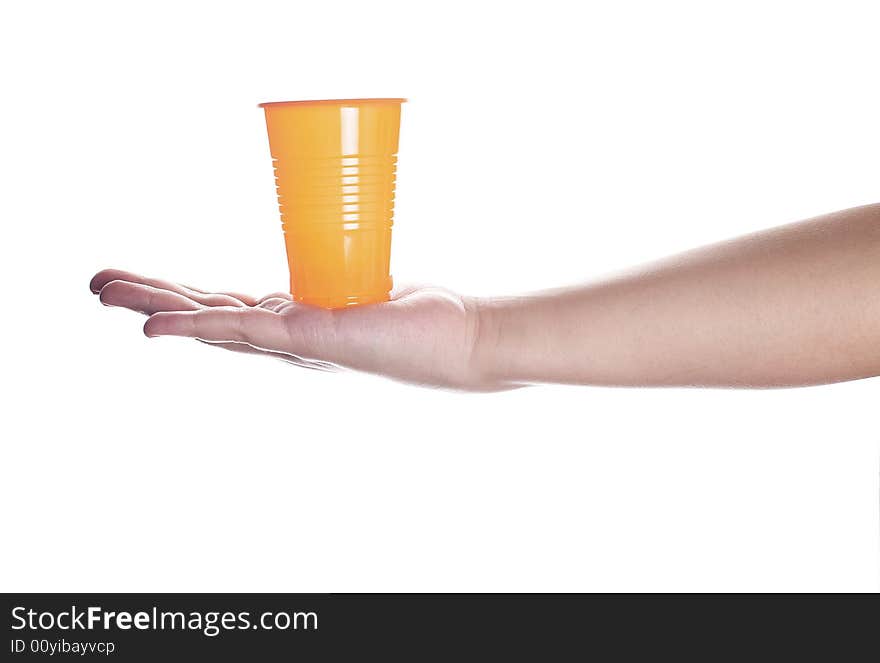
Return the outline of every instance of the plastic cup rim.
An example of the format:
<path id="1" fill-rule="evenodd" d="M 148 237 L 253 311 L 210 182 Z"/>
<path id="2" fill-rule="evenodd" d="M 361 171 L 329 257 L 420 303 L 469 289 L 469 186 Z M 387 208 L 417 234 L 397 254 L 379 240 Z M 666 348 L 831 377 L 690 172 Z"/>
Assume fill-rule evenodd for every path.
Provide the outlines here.
<path id="1" fill-rule="evenodd" d="M 302 105 L 336 105 L 340 106 L 349 105 L 364 105 L 374 103 L 395 103 L 399 104 L 408 101 L 404 98 L 352 98 L 350 99 L 331 99 L 309 100 L 300 100 L 265 102 L 258 104 L 258 107 L 263 108 L 283 106 Z"/>

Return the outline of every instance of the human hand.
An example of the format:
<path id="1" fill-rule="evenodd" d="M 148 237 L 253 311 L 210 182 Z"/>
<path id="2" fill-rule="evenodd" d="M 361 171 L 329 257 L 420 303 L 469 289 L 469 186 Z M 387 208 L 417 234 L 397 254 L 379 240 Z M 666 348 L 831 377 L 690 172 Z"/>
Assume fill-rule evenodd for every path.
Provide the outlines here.
<path id="1" fill-rule="evenodd" d="M 261 353 L 313 368 L 350 368 L 419 384 L 483 391 L 546 383 L 618 386 L 778 387 L 812 385 L 880 376 L 880 297 L 880 203 L 845 210 L 714 244 L 581 285 L 518 296 L 475 299 L 432 287 L 412 287 L 396 292 L 388 303 L 328 311 L 295 303 L 284 293 L 256 299 L 232 293 L 212 293 L 115 270 L 101 271 L 90 285 L 106 305 L 121 306 L 150 315 L 143 331 L 149 336 L 171 335 L 192 337 L 233 350 Z"/>
<path id="2" fill-rule="evenodd" d="M 149 316 L 143 331 L 148 337 L 165 336 L 190 337 L 234 351 L 268 355 L 303 367 L 330 370 L 342 368 L 383 375 L 398 380 L 425 385 L 479 391 L 488 391 L 506 388 L 482 377 L 478 358 L 479 302 L 436 287 L 408 287 L 393 293 L 390 302 L 346 309 L 327 310 L 296 303 L 288 293 L 275 293 L 259 298 L 233 293 L 207 292 L 179 284 L 107 268 L 94 276 L 89 286 L 104 305 L 124 307 Z"/>

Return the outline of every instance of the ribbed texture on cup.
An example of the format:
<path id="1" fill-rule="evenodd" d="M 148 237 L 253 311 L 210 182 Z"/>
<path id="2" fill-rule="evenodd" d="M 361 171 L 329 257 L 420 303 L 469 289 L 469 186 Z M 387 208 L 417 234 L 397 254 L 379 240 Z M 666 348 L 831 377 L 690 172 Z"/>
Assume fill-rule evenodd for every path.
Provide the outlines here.
<path id="1" fill-rule="evenodd" d="M 332 308 L 387 300 L 392 285 L 389 271 L 397 156 L 348 155 L 341 157 L 274 161 L 279 206 L 290 265 L 291 291 L 297 300 L 328 308 Z"/>
<path id="2" fill-rule="evenodd" d="M 280 213 L 285 232 L 310 224 L 338 223 L 381 224 L 392 225 L 397 156 L 352 156 L 299 160 L 282 164 L 278 159 L 273 160 Z"/>
<path id="3" fill-rule="evenodd" d="M 265 108 L 279 204 L 290 270 L 291 292 L 296 300 L 323 307 L 332 308 L 387 300 L 392 286 L 389 270 L 396 176 L 399 104 L 365 102 L 357 106 L 285 107 Z"/>

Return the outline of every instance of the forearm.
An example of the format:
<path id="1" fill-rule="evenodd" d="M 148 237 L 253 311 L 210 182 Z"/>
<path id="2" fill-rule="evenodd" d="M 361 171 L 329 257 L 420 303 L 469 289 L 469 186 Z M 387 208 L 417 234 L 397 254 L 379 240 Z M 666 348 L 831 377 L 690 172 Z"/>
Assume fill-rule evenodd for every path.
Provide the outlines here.
<path id="1" fill-rule="evenodd" d="M 839 212 L 701 248 L 582 286 L 517 297 L 481 300 L 475 360 L 485 380 L 507 384 L 550 382 L 603 385 L 768 387 L 818 384 L 880 375 L 880 204 Z"/>

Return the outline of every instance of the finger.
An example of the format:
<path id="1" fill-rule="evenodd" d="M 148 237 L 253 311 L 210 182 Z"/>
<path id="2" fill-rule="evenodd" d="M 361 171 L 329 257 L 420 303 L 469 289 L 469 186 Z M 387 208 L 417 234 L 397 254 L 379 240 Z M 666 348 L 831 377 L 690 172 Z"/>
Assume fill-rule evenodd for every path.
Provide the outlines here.
<path id="1" fill-rule="evenodd" d="M 201 309 L 201 305 L 189 298 L 174 292 L 146 285 L 117 280 L 108 283 L 102 287 L 99 297 L 101 302 L 108 306 L 124 307 L 147 315 L 151 315 L 159 311 L 191 311 Z"/>
<path id="2" fill-rule="evenodd" d="M 268 300 L 273 299 L 282 299 L 288 302 L 292 302 L 292 297 L 289 293 L 283 292 L 276 292 L 262 297 L 257 300 L 257 304 L 261 304 Z"/>
<path id="3" fill-rule="evenodd" d="M 106 284 L 116 280 L 137 283 L 178 293 L 207 306 L 229 306 L 254 305 L 256 302 L 255 298 L 237 293 L 212 293 L 165 280 L 147 277 L 126 271 L 114 269 L 106 269 L 97 273 L 90 282 L 90 288 L 93 293 L 99 293 Z"/>
<path id="4" fill-rule="evenodd" d="M 258 305 L 258 308 L 262 308 L 270 311 L 277 312 L 283 307 L 287 307 L 292 305 L 291 300 L 280 297 L 270 297 L 261 300 Z"/>
<path id="5" fill-rule="evenodd" d="M 207 345 L 238 353 L 269 357 L 283 361 L 302 368 L 332 372 L 339 371 L 338 367 L 330 363 L 305 359 L 301 357 L 287 353 L 265 350 L 251 346 L 245 343 L 228 342 L 224 343 L 210 342 L 199 339 L 199 341 Z"/>
<path id="6" fill-rule="evenodd" d="M 216 292 L 211 292 L 183 284 L 177 284 L 182 288 L 197 295 L 202 295 L 209 299 L 217 297 L 228 297 L 248 306 L 253 306 L 258 303 L 258 299 L 253 296 L 243 293 L 226 291 Z M 214 303 L 202 302 L 212 306 L 229 305 L 218 302 L 219 303 Z M 235 302 L 230 305 L 237 305 Z"/>
<path id="7" fill-rule="evenodd" d="M 266 350 L 297 353 L 297 348 L 292 347 L 292 340 L 283 317 L 268 310 L 256 308 L 222 307 L 208 307 L 193 311 L 158 312 L 149 318 L 144 327 L 144 333 L 150 337 L 168 335 L 190 337 L 210 342 L 230 342 L 247 343 L 255 347 Z"/>

